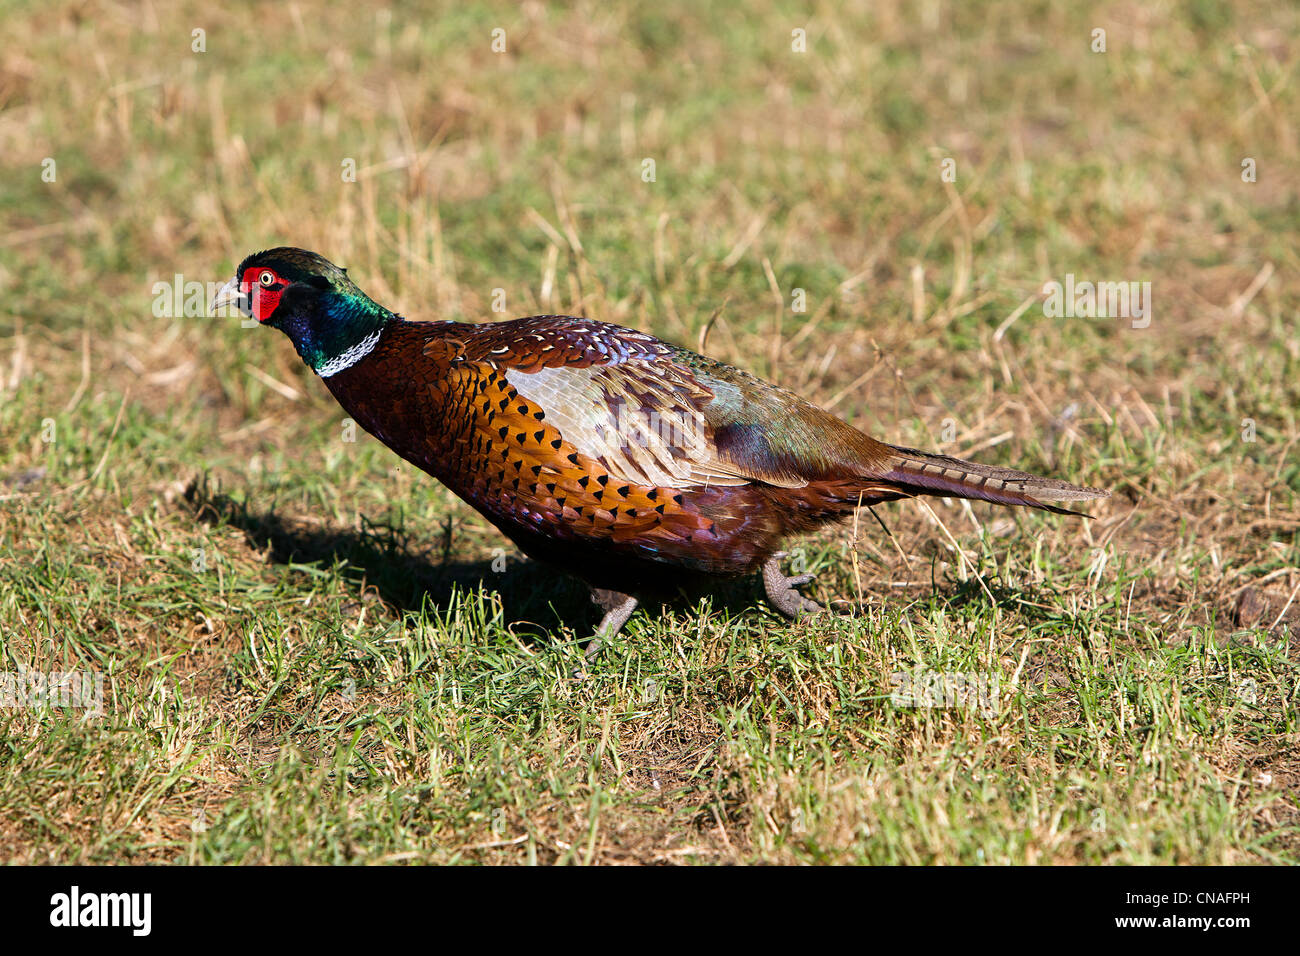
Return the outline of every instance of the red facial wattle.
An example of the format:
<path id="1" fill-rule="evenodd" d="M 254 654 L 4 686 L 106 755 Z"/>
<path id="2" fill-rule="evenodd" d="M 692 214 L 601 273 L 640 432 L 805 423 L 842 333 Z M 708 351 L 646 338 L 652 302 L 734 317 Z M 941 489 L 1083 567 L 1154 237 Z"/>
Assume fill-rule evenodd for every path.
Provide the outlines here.
<path id="1" fill-rule="evenodd" d="M 244 273 L 240 283 L 241 290 L 248 299 L 252 316 L 259 322 L 266 322 L 278 307 L 283 292 L 288 283 L 272 270 L 262 267 L 251 267 Z"/>

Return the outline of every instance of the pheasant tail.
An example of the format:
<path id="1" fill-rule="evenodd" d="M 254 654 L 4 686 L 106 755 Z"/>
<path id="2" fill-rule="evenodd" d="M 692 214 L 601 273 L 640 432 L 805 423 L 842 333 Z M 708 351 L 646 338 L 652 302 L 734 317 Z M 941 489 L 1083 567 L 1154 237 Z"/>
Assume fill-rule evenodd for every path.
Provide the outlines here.
<path id="1" fill-rule="evenodd" d="M 1061 514 L 1090 517 L 1086 514 L 1061 507 L 1053 502 L 1076 501 L 1109 497 L 1109 492 L 1101 489 L 1081 487 L 1056 479 L 1044 478 L 1020 471 L 986 465 L 949 456 L 928 453 L 915 449 L 888 445 L 892 453 L 888 463 L 891 468 L 884 477 L 900 485 L 911 494 L 925 494 L 984 500 L 1005 505 L 1021 505 Z"/>

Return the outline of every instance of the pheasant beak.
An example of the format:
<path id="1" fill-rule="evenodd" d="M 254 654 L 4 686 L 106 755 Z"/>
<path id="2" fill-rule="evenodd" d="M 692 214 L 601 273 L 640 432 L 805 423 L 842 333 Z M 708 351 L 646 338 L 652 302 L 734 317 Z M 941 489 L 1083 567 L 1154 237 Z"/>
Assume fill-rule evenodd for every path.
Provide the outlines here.
<path id="1" fill-rule="evenodd" d="M 241 288 L 237 277 L 226 283 L 218 292 L 211 306 L 211 311 L 217 313 L 231 305 L 236 306 L 242 313 L 251 317 L 252 313 L 249 298 Z"/>

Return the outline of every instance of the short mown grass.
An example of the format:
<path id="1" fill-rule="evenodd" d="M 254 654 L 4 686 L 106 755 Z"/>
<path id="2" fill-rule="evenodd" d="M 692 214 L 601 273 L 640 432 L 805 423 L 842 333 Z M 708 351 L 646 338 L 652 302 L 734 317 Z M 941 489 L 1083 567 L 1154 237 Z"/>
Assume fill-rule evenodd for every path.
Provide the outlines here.
<path id="1" fill-rule="evenodd" d="M 1300 246 L 1296 10 L 1267 3 L 961 4 L 934 1 L 864 6 L 539 4 L 362 11 L 303 3 L 248 12 L 202 5 L 20 4 L 6 11 L 0 70 L 0 545 L 0 672 L 90 671 L 102 678 L 103 711 L 0 706 L 0 860 L 34 863 L 1300 863 L 1296 624 L 1300 619 Z M 897 503 L 792 546 L 789 562 L 819 574 L 809 592 L 840 611 L 789 624 L 767 609 L 755 580 L 638 615 L 580 680 L 573 677 L 595 619 L 581 587 L 527 561 L 472 510 L 364 434 L 351 439 L 342 412 L 277 333 L 156 306 L 156 283 L 225 281 L 246 253 L 282 243 L 309 247 L 342 264 L 370 294 L 411 318 L 482 321 L 546 311 L 585 315 L 643 328 L 790 386 L 878 437 L 1111 488 L 1090 521 L 939 500 Z M 1047 317 L 1040 291 L 1065 278 L 1152 283 L 1153 320 Z"/>

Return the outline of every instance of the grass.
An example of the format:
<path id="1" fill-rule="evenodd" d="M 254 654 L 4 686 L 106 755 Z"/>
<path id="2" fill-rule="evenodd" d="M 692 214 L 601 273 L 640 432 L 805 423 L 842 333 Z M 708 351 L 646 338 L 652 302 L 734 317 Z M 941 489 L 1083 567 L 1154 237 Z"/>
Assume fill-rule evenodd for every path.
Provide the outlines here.
<path id="1" fill-rule="evenodd" d="M 205 5 L 11 4 L 0 68 L 0 214 L 0 637 L 7 671 L 92 670 L 103 677 L 103 715 L 62 708 L 0 710 L 0 858 L 11 862 L 376 863 L 1300 863 L 1296 621 L 1300 621 L 1300 384 L 1296 10 L 1262 3 L 964 5 L 935 2 L 834 6 L 593 4 L 429 8 L 398 2 L 376 15 L 298 4 L 248 14 Z M 552 310 L 621 322 L 679 342 L 705 350 L 797 390 L 879 437 L 1112 488 L 1091 522 L 938 500 L 877 508 L 890 536 L 870 517 L 795 544 L 792 559 L 820 575 L 810 593 L 852 613 L 785 624 L 744 580 L 700 601 L 637 614 L 582 682 L 569 679 L 594 620 L 580 587 L 527 562 L 475 512 L 365 435 L 347 442 L 341 412 L 280 336 L 226 320 L 154 313 L 155 283 L 224 281 L 247 252 L 289 242 L 340 261 L 370 294 L 410 317 L 479 321 Z M 1069 273 L 1091 281 L 1151 281 L 1152 322 L 1045 316 L 1039 290 Z M 906 707 L 904 675 L 984 688 L 983 706 Z M 793 29 L 807 29 L 807 53 L 791 51 Z"/>

